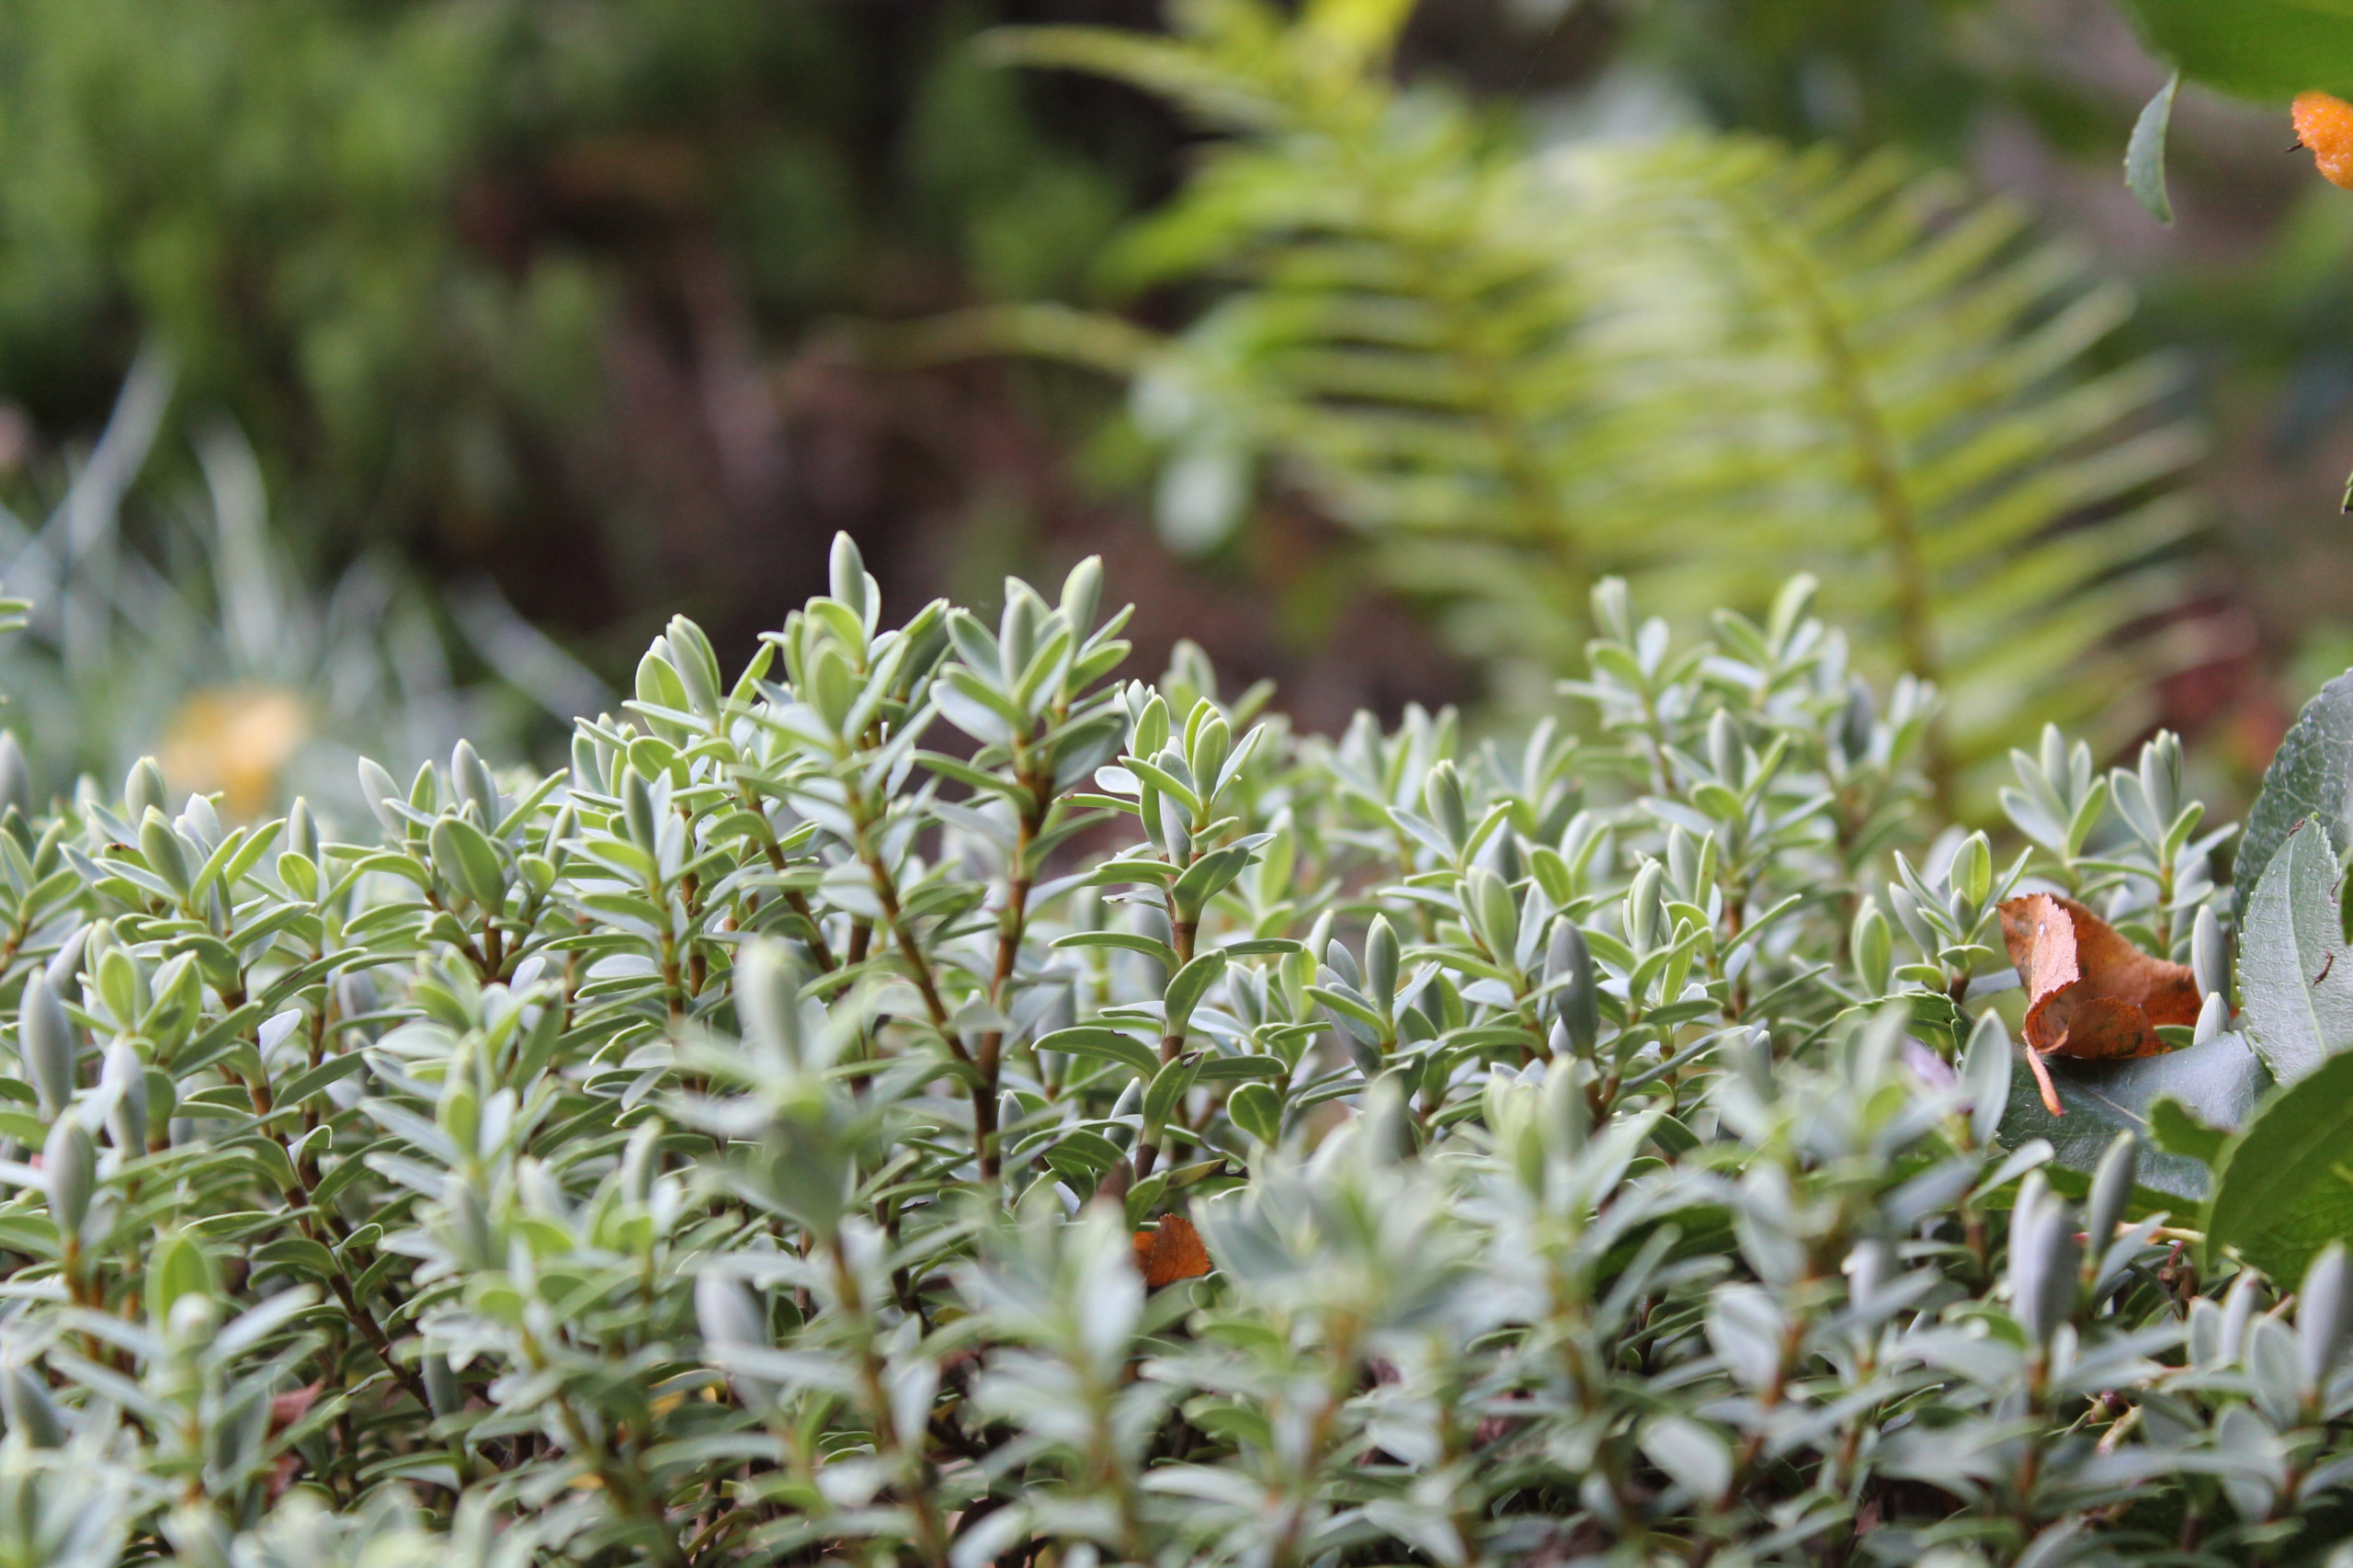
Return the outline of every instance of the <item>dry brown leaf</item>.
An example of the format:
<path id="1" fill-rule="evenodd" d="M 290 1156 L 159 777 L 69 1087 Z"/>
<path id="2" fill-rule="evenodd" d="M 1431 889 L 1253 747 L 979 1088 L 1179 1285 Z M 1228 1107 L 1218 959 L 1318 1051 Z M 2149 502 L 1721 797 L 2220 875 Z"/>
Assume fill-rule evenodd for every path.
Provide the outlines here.
<path id="1" fill-rule="evenodd" d="M 1137 1230 L 1132 1238 L 1136 1264 L 1149 1289 L 1156 1289 L 1187 1278 L 1203 1277 L 1211 1271 L 1211 1261 L 1193 1224 L 1183 1216 L 1171 1214 L 1161 1218 L 1155 1230 Z"/>
<path id="2" fill-rule="evenodd" d="M 2201 1006 L 2192 969 L 2143 952 L 2086 907 L 2061 896 L 2037 892 L 2004 903 L 1999 912 L 2005 943 L 2029 994 L 2024 1037 L 2045 1106 L 2054 1115 L 2064 1114 L 2042 1059 L 2050 1054 L 2104 1061 L 2161 1053 L 2168 1049 L 2157 1033 L 2159 1026 L 2196 1024 Z"/>
<path id="3" fill-rule="evenodd" d="M 274 1437 L 292 1426 L 305 1415 L 323 1392 L 324 1384 L 322 1381 L 290 1392 L 274 1396 L 271 1402 L 267 1435 Z"/>

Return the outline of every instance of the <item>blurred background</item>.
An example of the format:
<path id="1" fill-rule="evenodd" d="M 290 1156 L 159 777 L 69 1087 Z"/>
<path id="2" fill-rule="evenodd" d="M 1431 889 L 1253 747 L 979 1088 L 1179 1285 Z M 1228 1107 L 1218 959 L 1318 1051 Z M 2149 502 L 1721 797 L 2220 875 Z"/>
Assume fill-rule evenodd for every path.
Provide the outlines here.
<path id="1" fill-rule="evenodd" d="M 2159 722 L 2188 732 L 2210 788 L 2244 790 L 2301 699 L 2353 659 L 2353 533 L 2338 509 L 2353 445 L 2353 199 L 2317 179 L 2277 109 L 2183 89 L 2173 118 L 2171 227 L 2135 205 L 2120 175 L 2132 119 L 2165 75 L 2107 0 L 0 0 L 0 582 L 40 607 L 0 670 L 44 791 L 157 750 L 178 786 L 224 789 L 233 812 L 345 789 L 355 749 L 410 767 L 467 731 L 511 757 L 558 755 L 564 716 L 618 702 L 646 639 L 683 610 L 735 659 L 823 583 L 828 538 L 847 529 L 901 612 L 938 593 L 993 602 L 1005 573 L 1048 576 L 1101 551 L 1151 674 L 1188 637 L 1236 684 L 1268 676 L 1303 725 L 1450 700 L 1495 715 L 1541 704 L 1588 632 L 1587 588 L 1604 570 L 1632 574 L 1641 602 L 1691 621 L 1719 599 L 1760 613 L 1785 572 L 1815 570 L 1873 673 L 1922 666 L 1953 692 L 1945 780 L 1957 801 L 1981 799 L 2002 749 L 2061 717 L 2117 745 Z"/>

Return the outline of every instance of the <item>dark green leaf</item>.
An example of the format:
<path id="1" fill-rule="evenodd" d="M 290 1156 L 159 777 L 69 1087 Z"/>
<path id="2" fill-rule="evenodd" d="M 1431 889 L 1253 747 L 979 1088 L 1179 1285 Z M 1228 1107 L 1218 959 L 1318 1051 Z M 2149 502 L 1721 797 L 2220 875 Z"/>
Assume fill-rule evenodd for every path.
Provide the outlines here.
<path id="1" fill-rule="evenodd" d="M 1136 952 L 1159 961 L 1173 974 L 1180 966 L 1175 949 L 1167 944 L 1153 938 L 1129 933 L 1098 931 L 1086 931 L 1069 934 L 1056 939 L 1052 945 L 1058 949 L 1112 949 Z"/>
<path id="2" fill-rule="evenodd" d="M 2313 1070 L 2325 1058 L 2353 1044 L 2353 958 L 2347 958 L 2336 891 L 2338 873 L 2335 853 L 2318 823 L 2300 824 L 2268 866 L 2247 908 L 2239 940 L 2237 975 L 2245 1029 L 2254 1049 L 2277 1080 L 2292 1081 Z"/>
<path id="3" fill-rule="evenodd" d="M 1279 1079 L 1288 1075 L 1290 1070 L 1281 1058 L 1270 1055 L 1210 1056 L 1204 1057 L 1198 1069 L 1197 1081 L 1204 1083 L 1246 1079 Z"/>
<path id="4" fill-rule="evenodd" d="M 1226 1107 L 1228 1115 L 1242 1131 L 1262 1142 L 1271 1143 L 1279 1140 L 1283 1106 L 1279 1093 L 1267 1084 L 1255 1083 L 1243 1085 L 1230 1096 Z"/>
<path id="5" fill-rule="evenodd" d="M 2022 1059 L 2015 1061 L 2009 1103 L 2000 1127 L 2000 1142 L 2014 1149 L 2037 1137 L 2050 1141 L 2061 1168 L 2085 1176 L 2095 1169 L 2118 1131 L 2131 1131 L 2154 1149 L 2165 1148 L 2153 1127 L 2152 1108 L 2160 1098 L 2177 1102 L 2210 1126 L 2241 1127 L 2270 1081 L 2246 1042 L 2235 1034 L 2225 1034 L 2199 1046 L 2163 1055 L 2106 1062 L 2087 1062 L 2055 1056 L 2044 1059 L 2066 1114 L 2051 1117 Z M 2169 1150 L 2143 1154 L 2137 1186 L 2178 1203 L 2204 1199 L 2211 1182 L 2204 1164 Z"/>
<path id="6" fill-rule="evenodd" d="M 1192 1085 L 1196 1078 L 1200 1060 L 1199 1053 L 1188 1052 L 1162 1065 L 1150 1080 L 1142 1102 L 1142 1113 L 1147 1135 L 1154 1135 L 1166 1122 L 1173 1108 Z"/>
<path id="7" fill-rule="evenodd" d="M 2148 1121 L 2154 1144 L 2165 1153 L 2193 1158 L 2211 1167 L 2219 1158 L 2230 1136 L 2230 1131 L 2208 1125 L 2173 1097 L 2160 1096 L 2149 1108 Z"/>
<path id="8" fill-rule="evenodd" d="M 1132 1037 L 1104 1026 L 1080 1026 L 1055 1031 L 1035 1041 L 1035 1049 L 1082 1057 L 1121 1062 L 1148 1076 L 1156 1073 L 1161 1065 L 1156 1051 Z"/>
<path id="9" fill-rule="evenodd" d="M 1172 892 L 1180 914 L 1189 918 L 1240 875 L 1255 857 L 1255 850 L 1245 845 L 1232 845 L 1208 853 L 1193 863 L 1177 881 Z"/>
<path id="10" fill-rule="evenodd" d="M 2304 1079 L 2274 1091 L 2223 1150 L 2214 1171 L 2213 1196 L 2208 1207 L 2206 1256 L 2211 1266 L 2223 1247 L 2231 1247 L 2284 1288 L 2291 1288 L 2313 1256 L 2332 1240 L 2353 1236 L 2353 1181 L 2347 1178 L 2348 1151 L 2353 1151 L 2353 1053 L 2332 1057 Z"/>
<path id="11" fill-rule="evenodd" d="M 1092 1176 L 1108 1169 L 1123 1156 L 1119 1147 L 1099 1134 L 1084 1129 L 1073 1131 L 1047 1151 L 1043 1157 L 1051 1166 L 1062 1175 Z"/>
<path id="12" fill-rule="evenodd" d="M 2327 0 L 2126 0 L 2154 51 L 2195 80 L 2241 97 L 2281 104 L 2296 93 L 2313 87 L 2353 97 L 2353 13 Z"/>
<path id="13" fill-rule="evenodd" d="M 353 1051 L 343 1055 L 329 1057 L 316 1067 L 309 1069 L 287 1084 L 277 1095 L 277 1103 L 282 1106 L 298 1106 L 304 1100 L 364 1065 L 364 1060 L 358 1052 Z"/>
<path id="14" fill-rule="evenodd" d="M 2348 779 L 2353 779 L 2353 671 L 2331 680 L 2308 702 L 2274 755 L 2243 827 L 2233 871 L 2234 909 L 2242 923 L 2264 868 L 2300 823 L 2315 816 L 2326 824 L 2332 846 L 2341 855 L 2347 840 Z"/>
<path id="15" fill-rule="evenodd" d="M 1192 1013 L 1209 989 L 1223 974 L 1228 960 L 1222 949 L 1211 949 L 1197 956 L 1170 978 L 1165 993 L 1166 1028 L 1171 1036 L 1183 1033 L 1188 1023 Z"/>

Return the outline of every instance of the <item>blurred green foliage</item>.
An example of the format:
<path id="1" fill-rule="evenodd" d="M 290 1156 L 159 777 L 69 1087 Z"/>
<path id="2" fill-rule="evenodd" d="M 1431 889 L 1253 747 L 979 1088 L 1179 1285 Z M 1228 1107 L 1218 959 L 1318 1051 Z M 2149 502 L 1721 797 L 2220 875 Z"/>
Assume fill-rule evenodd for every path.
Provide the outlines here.
<path id="1" fill-rule="evenodd" d="M 2110 656 L 2127 629 L 2181 598 L 2180 575 L 2156 561 L 2194 522 L 2172 483 L 2199 442 L 2161 407 L 2177 377 L 2158 360 L 2098 358 L 2131 308 L 2125 294 L 2000 204 L 1984 205 L 1897 156 L 1853 161 L 1722 134 L 1532 152 L 1453 94 L 1392 83 L 1390 51 L 1407 8 L 1392 0 L 1313 0 L 1296 15 L 1238 0 L 1177 7 L 1174 40 L 1101 28 L 1027 29 L 999 40 L 1010 57 L 1108 74 L 1168 96 L 1219 134 L 1178 198 L 1122 233 L 1106 270 L 1131 285 L 1207 284 L 1207 305 L 1166 339 L 1057 312 L 984 312 L 980 335 L 1130 372 L 1137 423 L 1166 449 L 1157 500 L 1162 531 L 1181 549 L 1208 549 L 1254 511 L 1254 490 L 1297 491 L 1354 529 L 1393 589 L 1445 608 L 1456 643 L 1526 690 L 1573 664 L 1590 625 L 1577 609 L 1599 573 L 1634 573 L 1677 614 L 1761 601 L 1792 563 L 1834 574 L 1829 595 L 1863 634 L 1859 657 L 1947 684 L 1954 703 L 1931 768 L 1949 803 L 2035 724 L 2095 717 L 2158 667 L 2148 648 Z"/>
<path id="2" fill-rule="evenodd" d="M 752 358 L 822 316 L 949 301 L 966 285 L 1026 293 L 1063 289 L 1124 203 L 1119 183 L 1096 164 L 1040 142 L 1010 80 L 977 68 L 958 43 L 987 13 L 936 7 L 861 10 L 758 0 L 22 0 L 0 14 L 0 385 L 48 428 L 94 428 L 138 347 L 158 336 L 176 356 L 191 400 L 233 410 L 303 514 L 342 539 L 402 539 L 448 560 L 519 525 L 640 527 L 570 460 L 613 424 L 609 328 L 616 312 L 634 307 L 688 341 L 718 321 L 746 334 Z"/>
<path id="3" fill-rule="evenodd" d="M 2329 0 L 2124 0 L 2153 47 L 2192 77 L 2234 94 L 2256 99 L 2282 100 L 2307 88 L 2353 94 L 2353 16 Z"/>
<path id="4" fill-rule="evenodd" d="M 13 580 L 35 598 L 25 635 L 0 641 L 0 709 L 38 762 L 20 756 L 8 774 L 29 801 L 71 793 L 78 778 L 114 776 L 153 751 L 175 787 L 217 792 L 230 819 L 244 822 L 304 793 L 341 820 L 364 809 L 349 780 L 359 749 L 409 766 L 469 734 L 504 753 L 608 699 L 600 683 L 519 617 L 487 582 L 469 581 L 438 596 L 383 551 L 368 552 L 331 579 L 311 577 L 269 513 L 267 483 L 251 446 L 233 425 L 213 422 L 183 444 L 168 361 L 152 353 L 134 365 L 100 437 L 69 482 L 36 494 L 39 512 L 0 506 L 0 551 Z M 185 443 L 201 477 L 184 484 L 146 476 Z"/>
<path id="5" fill-rule="evenodd" d="M 0 28 L 0 388 L 64 454 L 100 430 L 124 371 L 145 344 L 171 348 L 191 411 L 226 411 L 254 443 L 283 537 L 328 574 L 382 544 L 445 580 L 489 570 L 516 604 L 594 657 L 626 646 L 654 606 L 693 608 L 733 650 L 814 584 L 820 542 L 836 526 L 859 533 L 895 582 L 901 549 L 941 587 L 1097 545 L 1130 518 L 1143 469 L 1100 391 L 1014 374 L 944 406 L 933 387 L 823 378 L 857 356 L 835 324 L 917 318 L 979 301 L 1100 301 L 1136 285 L 1135 321 L 1188 321 L 1231 279 L 1108 237 L 1184 178 L 1199 149 L 1143 96 L 983 64 L 969 40 L 997 22 L 1151 22 L 1152 0 L 912 0 L 859 7 L 790 0 L 8 0 Z M 1509 164 L 1535 139 L 1590 132 L 1638 82 L 1649 132 L 1671 124 L 1905 154 L 1909 170 L 1985 165 L 1988 139 L 2025 132 L 2043 157 L 2026 196 L 2046 211 L 2075 200 L 2074 176 L 2110 188 L 2133 108 L 2149 89 L 2121 17 L 2138 15 L 2169 46 L 2158 0 L 2056 14 L 2016 0 L 1425 0 L 1409 20 L 1397 76 L 1452 90 L 1396 95 L 1396 126 Z M 2336 192 L 2319 188 L 2282 223 L 2274 192 L 2202 137 L 2194 104 L 2175 139 L 2188 227 L 2256 259 L 2188 252 L 2128 256 L 2154 308 L 2083 354 L 2083 374 L 2098 377 L 2167 342 L 2184 345 L 2240 466 L 2289 473 L 2339 425 L 2353 392 L 2353 295 Z M 2214 581 L 2258 606 L 2267 653 L 2282 654 L 2346 571 L 2294 506 L 2248 506 L 2240 552 L 2293 560 L 2258 585 Z M 1515 610 L 1471 628 L 1490 647 L 1574 649 L 1577 585 L 1528 579 Z M 1315 522 L 1283 569 L 1333 598 L 1365 591 L 1346 539 Z M 1132 487 L 1075 526 L 1040 494 Z M 1722 574 L 1653 590 L 1689 607 L 1737 593 Z M 1215 581 L 1266 574 L 1271 548 L 1212 558 Z M 18 505 L 58 494 L 71 463 L 40 460 Z M 1280 636 L 1312 644 L 1324 622 L 1302 614 Z M 1196 464 L 1197 499 L 1233 478 Z M 162 467 L 197 480 L 172 441 Z"/>
<path id="6" fill-rule="evenodd" d="M 1970 110 L 2006 87 L 1956 47 L 1955 23 L 1985 11 L 1986 0 L 1689 0 L 1634 7 L 1626 54 L 1654 62 L 1694 97 L 1716 124 L 1763 131 L 1801 143 L 1832 136 L 1859 146 L 1898 142 L 1950 155 L 1959 152 L 1970 127 Z"/>

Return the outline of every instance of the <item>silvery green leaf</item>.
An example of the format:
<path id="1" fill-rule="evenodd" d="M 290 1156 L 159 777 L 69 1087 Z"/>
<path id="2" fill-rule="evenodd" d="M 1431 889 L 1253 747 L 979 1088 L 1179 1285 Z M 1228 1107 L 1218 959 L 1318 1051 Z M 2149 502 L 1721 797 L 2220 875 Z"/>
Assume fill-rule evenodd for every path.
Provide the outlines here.
<path id="1" fill-rule="evenodd" d="M 1643 1453 L 1703 1507 L 1724 1494 L 1733 1478 L 1733 1456 L 1721 1435 L 1696 1421 L 1681 1416 L 1662 1416 L 1644 1425 L 1638 1438 Z"/>
<path id="2" fill-rule="evenodd" d="M 1212 949 L 1199 954 L 1170 977 L 1164 997 L 1169 1033 L 1182 1035 L 1192 1012 L 1213 983 L 1224 973 L 1228 956 L 1221 949 Z"/>
<path id="3" fill-rule="evenodd" d="M 134 1155 L 145 1150 L 148 1137 L 149 1099 L 145 1067 L 132 1046 L 119 1039 L 107 1049 L 101 1068 L 100 1091 L 111 1100 L 106 1118 L 114 1146 Z"/>
<path id="4" fill-rule="evenodd" d="M 739 949 L 735 971 L 737 1008 L 747 1037 L 756 1045 L 774 1053 L 780 1062 L 796 1068 L 803 1064 L 805 1038 L 800 996 L 801 980 L 794 961 L 781 942 L 757 938 Z"/>
<path id="5" fill-rule="evenodd" d="M 2137 201 L 2160 223 L 2170 226 L 2175 220 L 2166 187 L 2165 148 L 2174 100 L 2182 78 L 2177 71 L 2142 109 L 2130 135 L 2125 160 L 2126 184 Z"/>
<path id="6" fill-rule="evenodd" d="M 389 772 L 379 764 L 363 756 L 357 764 L 360 792 L 385 832 L 397 836 L 403 832 L 405 820 L 391 808 L 392 803 L 403 800 L 404 793 Z M 136 820 L 143 820 L 144 810 L 161 805 L 160 797 L 153 801 L 143 801 L 133 810 L 139 813 Z"/>
<path id="7" fill-rule="evenodd" d="M 76 1078 L 74 1030 L 63 1004 L 51 988 L 45 975 L 37 971 L 26 983 L 19 1008 L 18 1048 L 28 1078 L 33 1085 L 42 1115 L 50 1119 L 59 1116 L 73 1098 Z"/>
<path id="8" fill-rule="evenodd" d="M 940 1380 L 940 1368 L 937 1362 L 918 1356 L 892 1364 L 886 1383 L 891 1418 L 903 1441 L 918 1444 L 926 1426 Z"/>
<path id="9" fill-rule="evenodd" d="M 32 778 L 29 765 L 12 730 L 0 729 L 0 809 L 11 807 L 21 812 L 28 813 L 34 809 Z"/>
<path id="10" fill-rule="evenodd" d="M 87 924 L 77 926 L 43 967 L 42 975 L 51 994 L 61 999 L 73 995 L 94 926 Z"/>
<path id="11" fill-rule="evenodd" d="M 2211 905 L 2200 903 L 2194 918 L 2191 949 L 2192 967 L 2200 991 L 2205 994 L 2227 992 L 2229 981 L 2226 942 Z"/>
<path id="12" fill-rule="evenodd" d="M 1423 802 L 1430 821 L 1436 824 L 1448 845 L 1459 853 L 1468 843 L 1470 828 L 1460 776 L 1451 761 L 1442 760 L 1432 767 L 1424 783 Z"/>
<path id="13" fill-rule="evenodd" d="M 446 1357 L 437 1353 L 428 1352 L 420 1358 L 420 1375 L 427 1391 L 431 1409 L 438 1418 L 448 1419 L 462 1410 L 465 1400 L 464 1389 Z"/>
<path id="14" fill-rule="evenodd" d="M 2130 1130 L 2119 1131 L 2096 1167 L 2086 1210 L 2085 1230 L 2095 1259 L 2106 1251 L 2121 1221 L 2133 1187 L 2138 1161 L 2138 1140 Z"/>
<path id="15" fill-rule="evenodd" d="M 767 1315 L 746 1284 L 738 1279 L 708 1271 L 696 1277 L 694 1296 L 697 1324 L 705 1340 L 715 1345 L 733 1346 L 769 1345 L 770 1335 Z"/>
<path id="16" fill-rule="evenodd" d="M 1960 1085 L 1969 1100 L 1972 1134 L 1979 1147 L 1991 1147 L 2009 1102 L 2014 1068 L 2014 1053 L 2007 1028 L 1997 1015 L 1990 1011 L 1982 1014 L 1972 1028 L 1961 1062 Z"/>
<path id="17" fill-rule="evenodd" d="M 2275 1079 L 2287 1084 L 2310 1073 L 2330 1055 L 2353 1045 L 2353 960 L 2345 960 L 2346 943 L 2335 896 L 2339 869 L 2324 824 L 2312 818 L 2290 832 L 2262 871 L 2262 880 L 2246 906 L 2238 958 L 2238 986 L 2247 1038 Z"/>
<path id="18" fill-rule="evenodd" d="M 443 816 L 435 822 L 428 841 L 436 866 L 465 897 L 484 911 L 494 912 L 503 907 L 506 894 L 506 870 L 495 848 L 483 832 L 460 817 Z"/>
<path id="19" fill-rule="evenodd" d="M 86 1220 L 97 1181 L 97 1148 L 91 1135 L 71 1113 L 59 1118 L 51 1127 L 42 1153 L 42 1174 L 50 1215 L 63 1235 L 78 1233 Z"/>
<path id="20" fill-rule="evenodd" d="M 2054 1056 L 2045 1062 L 2066 1114 L 2051 1118 L 2028 1074 L 2020 1067 L 2002 1124 L 2005 1142 L 2048 1141 L 2063 1167 L 2086 1174 L 2094 1170 L 2119 1130 L 2131 1131 L 2144 1146 L 2134 1178 L 2141 1187 L 2189 1204 L 2205 1199 L 2211 1175 L 2205 1162 L 2170 1150 L 2160 1154 L 2156 1106 L 2170 1099 L 2210 1127 L 2243 1126 L 2270 1085 L 2269 1076 L 2240 1034 L 2228 1033 L 2184 1049 L 2149 1057 L 2086 1062 Z"/>
<path id="21" fill-rule="evenodd" d="M 134 824 L 143 821 L 147 810 L 168 811 L 169 792 L 160 766 L 153 756 L 146 755 L 134 763 L 126 777 L 123 797 L 129 822 Z"/>
<path id="22" fill-rule="evenodd" d="M 2275 1427 L 2285 1428 L 2296 1424 L 2303 1392 L 2302 1364 L 2296 1337 L 2285 1323 L 2268 1314 L 2256 1316 L 2248 1325 L 2240 1354 L 2257 1405 Z"/>
<path id="23" fill-rule="evenodd" d="M 2082 1249 L 2076 1239 L 2077 1218 L 2063 1201 L 2045 1187 L 2040 1172 L 2035 1172 L 2023 1184 L 2011 1221 L 2008 1254 L 2008 1274 L 2012 1311 L 2032 1344 L 2045 1346 L 2074 1312 L 2081 1290 L 2078 1270 Z"/>
<path id="24" fill-rule="evenodd" d="M 9 1435 L 20 1435 L 28 1445 L 40 1449 L 59 1449 L 66 1438 L 59 1411 L 37 1379 L 24 1366 L 10 1364 L 0 1367 L 0 1413 Z"/>
<path id="25" fill-rule="evenodd" d="M 1718 1289 L 1710 1299 L 1705 1328 L 1710 1345 L 1741 1385 L 1753 1392 L 1774 1386 L 1780 1380 L 1786 1327 L 1783 1313 L 1766 1291 L 1754 1286 L 1737 1285 Z"/>
<path id="26" fill-rule="evenodd" d="M 2319 1252 L 2307 1268 L 2298 1290 L 2297 1346 L 2303 1389 L 2314 1392 L 2325 1387 L 2340 1358 L 2348 1330 L 2353 1327 L 2353 1303 L 2348 1303 L 2348 1262 L 2343 1243 L 2333 1242 Z"/>
<path id="27" fill-rule="evenodd" d="M 1028 1539 L 1035 1524 L 1028 1506 L 1017 1502 L 982 1517 L 974 1525 L 959 1531 L 949 1552 L 949 1568 L 987 1568 L 1006 1552 Z"/>

